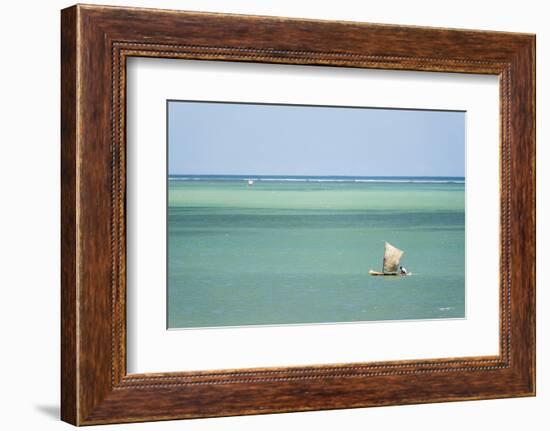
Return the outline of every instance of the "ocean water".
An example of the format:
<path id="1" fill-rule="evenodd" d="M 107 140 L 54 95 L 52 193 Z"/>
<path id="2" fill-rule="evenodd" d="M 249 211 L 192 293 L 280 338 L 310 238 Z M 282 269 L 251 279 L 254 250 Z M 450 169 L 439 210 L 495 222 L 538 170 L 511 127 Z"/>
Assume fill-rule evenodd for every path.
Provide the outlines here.
<path id="1" fill-rule="evenodd" d="M 295 324 L 465 317 L 465 185 L 463 178 L 308 178 L 256 177 L 253 186 L 247 186 L 246 177 L 170 177 L 168 184 L 168 328 L 179 328 Z M 405 277 L 373 277 L 368 274 L 369 269 L 381 270 L 385 240 L 405 251 L 401 262 L 413 275 Z"/>

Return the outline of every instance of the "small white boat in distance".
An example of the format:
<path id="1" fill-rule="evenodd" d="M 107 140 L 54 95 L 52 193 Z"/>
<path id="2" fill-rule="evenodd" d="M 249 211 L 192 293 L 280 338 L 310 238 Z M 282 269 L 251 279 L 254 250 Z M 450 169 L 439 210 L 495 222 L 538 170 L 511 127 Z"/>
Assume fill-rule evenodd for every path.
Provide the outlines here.
<path id="1" fill-rule="evenodd" d="M 252 186 L 254 183 L 254 181 L 250 179 L 247 181 L 248 186 Z"/>
<path id="2" fill-rule="evenodd" d="M 369 274 L 373 276 L 395 276 L 408 275 L 408 272 L 403 267 L 399 266 L 400 259 L 405 252 L 401 250 L 387 242 L 385 242 L 385 246 L 383 262 L 383 271 L 381 272 L 370 269 Z"/>

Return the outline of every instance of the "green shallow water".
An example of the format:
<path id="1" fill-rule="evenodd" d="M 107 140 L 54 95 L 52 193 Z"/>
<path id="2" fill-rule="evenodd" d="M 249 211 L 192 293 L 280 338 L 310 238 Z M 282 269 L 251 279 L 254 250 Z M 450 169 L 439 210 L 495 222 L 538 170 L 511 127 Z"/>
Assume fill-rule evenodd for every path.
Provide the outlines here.
<path id="1" fill-rule="evenodd" d="M 242 181 L 171 181 L 169 185 L 168 214 L 168 328 L 293 324 L 439 318 L 460 318 L 465 316 L 465 249 L 464 184 L 442 183 L 257 182 L 250 188 Z M 401 262 L 414 275 L 407 277 L 373 277 L 368 275 L 369 269 L 381 270 L 384 240 L 406 251 Z"/>

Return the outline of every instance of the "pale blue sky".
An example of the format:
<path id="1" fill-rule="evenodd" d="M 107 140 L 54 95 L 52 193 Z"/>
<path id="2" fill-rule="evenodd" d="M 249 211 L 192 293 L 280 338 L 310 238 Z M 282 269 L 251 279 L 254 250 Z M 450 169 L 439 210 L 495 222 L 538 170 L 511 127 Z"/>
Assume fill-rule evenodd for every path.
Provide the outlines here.
<path id="1" fill-rule="evenodd" d="M 465 112 L 300 106 L 296 105 L 266 105 L 168 101 L 168 170 L 170 175 L 258 175 L 353 176 L 465 176 Z"/>

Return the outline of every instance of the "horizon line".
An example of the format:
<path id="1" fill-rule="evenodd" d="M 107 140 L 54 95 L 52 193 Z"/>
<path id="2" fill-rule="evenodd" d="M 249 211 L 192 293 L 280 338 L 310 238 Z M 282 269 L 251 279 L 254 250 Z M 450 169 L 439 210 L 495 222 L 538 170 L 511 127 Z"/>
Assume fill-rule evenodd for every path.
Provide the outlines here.
<path id="1" fill-rule="evenodd" d="M 181 173 L 168 173 L 168 177 L 172 176 L 193 177 L 269 177 L 292 178 L 370 178 L 456 178 L 465 179 L 465 176 L 451 175 L 306 175 L 300 174 L 296 175 L 280 174 L 203 174 Z"/>

